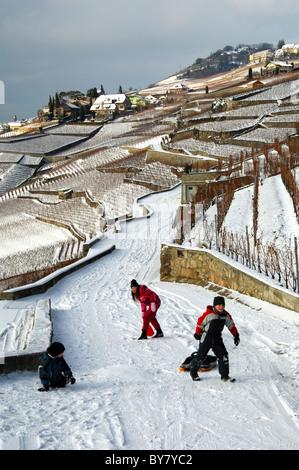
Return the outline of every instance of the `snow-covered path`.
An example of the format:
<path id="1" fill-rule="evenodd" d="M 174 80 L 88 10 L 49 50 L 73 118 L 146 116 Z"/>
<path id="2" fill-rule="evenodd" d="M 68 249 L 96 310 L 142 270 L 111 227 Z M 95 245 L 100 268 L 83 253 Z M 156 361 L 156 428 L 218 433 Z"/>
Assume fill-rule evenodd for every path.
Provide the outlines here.
<path id="1" fill-rule="evenodd" d="M 78 381 L 65 389 L 41 393 L 36 390 L 40 385 L 36 372 L 10 374 L 0 378 L 0 449 L 73 449 L 154 450 L 239 449 L 299 449 L 298 402 L 298 325 L 296 314 L 232 292 L 226 303 L 227 310 L 232 314 L 240 333 L 241 342 L 237 349 L 229 332 L 225 331 L 223 336 L 230 356 L 231 375 L 238 379 L 234 384 L 221 383 L 217 369 L 202 374 L 202 382 L 193 382 L 188 373 L 178 372 L 178 365 L 198 346 L 193 336 L 197 318 L 212 301 L 214 293 L 198 286 L 159 282 L 160 241 L 166 239 L 171 229 L 172 219 L 171 205 L 176 207 L 180 199 L 180 187 L 166 193 L 147 196 L 145 202 L 153 211 L 151 218 L 135 219 L 122 227 L 126 230 L 99 243 L 115 243 L 116 251 L 62 280 L 43 296 L 51 298 L 55 340 L 65 343 L 65 357 Z M 133 340 L 141 331 L 141 308 L 133 302 L 130 295 L 130 281 L 132 277 L 150 286 L 160 295 L 162 302 L 158 317 L 165 334 L 164 338 L 145 341 Z M 35 302 L 36 296 L 21 300 L 24 306 Z"/>

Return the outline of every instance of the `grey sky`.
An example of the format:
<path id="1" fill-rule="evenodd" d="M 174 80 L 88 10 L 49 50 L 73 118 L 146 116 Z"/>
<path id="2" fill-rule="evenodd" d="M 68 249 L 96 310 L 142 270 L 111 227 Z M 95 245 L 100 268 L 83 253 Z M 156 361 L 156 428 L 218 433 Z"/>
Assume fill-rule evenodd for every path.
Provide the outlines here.
<path id="1" fill-rule="evenodd" d="M 282 38 L 287 43 L 299 43 L 299 4 L 297 0 L 215 0 L 208 2 L 201 0 L 97 0 L 15 0 L 8 2 L 0 1 L 0 78 L 5 88 L 5 104 L 0 104 L 0 122 L 12 120 L 15 113 L 19 119 L 36 116 L 37 110 L 48 103 L 49 94 L 54 95 L 56 91 L 77 90 L 85 92 L 91 87 L 103 85 L 106 92 L 117 92 L 120 84 L 125 91 L 131 87 L 139 89 L 164 78 L 195 62 L 196 58 L 203 57 L 227 45 L 250 44 L 265 42 L 276 44 Z"/>

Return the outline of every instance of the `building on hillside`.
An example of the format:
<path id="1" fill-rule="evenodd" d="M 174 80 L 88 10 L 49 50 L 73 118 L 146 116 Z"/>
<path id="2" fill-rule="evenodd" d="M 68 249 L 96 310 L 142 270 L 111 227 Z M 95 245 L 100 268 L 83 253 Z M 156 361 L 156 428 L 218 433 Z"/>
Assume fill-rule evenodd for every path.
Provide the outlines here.
<path id="1" fill-rule="evenodd" d="M 22 128 L 28 124 L 28 121 L 23 120 L 19 121 L 15 120 L 6 124 L 9 126 L 10 131 L 18 131 L 22 129 Z"/>
<path id="2" fill-rule="evenodd" d="M 132 110 L 132 108 L 130 99 L 124 94 L 103 94 L 98 97 L 94 102 L 90 109 L 94 114 L 96 119 L 114 119 L 117 115 L 124 114 Z"/>
<path id="3" fill-rule="evenodd" d="M 159 105 L 161 102 L 161 97 L 158 98 L 152 95 L 148 95 L 144 97 L 146 98 L 145 99 L 152 105 Z"/>
<path id="4" fill-rule="evenodd" d="M 264 87 L 264 82 L 261 81 L 257 79 L 255 80 L 254 80 L 247 82 L 244 86 L 249 89 L 253 89 L 262 87 L 263 85 Z"/>
<path id="5" fill-rule="evenodd" d="M 188 204 L 194 201 L 199 190 L 203 189 L 209 185 L 210 189 L 210 194 L 214 194 L 214 197 L 222 194 L 226 190 L 230 171 L 228 168 L 221 170 L 211 170 L 198 173 L 199 172 L 183 173 L 181 176 L 182 181 L 181 192 L 181 204 Z M 253 181 L 253 176 L 236 176 L 234 179 L 236 189 L 247 185 Z"/>
<path id="6" fill-rule="evenodd" d="M 79 114 L 79 110 L 80 108 L 76 105 L 72 103 L 68 102 L 63 102 L 62 100 L 59 107 L 54 107 L 54 109 L 53 116 L 54 114 L 54 119 L 61 119 L 66 117 L 70 117 L 72 120 L 76 120 Z"/>
<path id="7" fill-rule="evenodd" d="M 39 121 L 49 121 L 50 119 L 50 111 L 49 106 L 43 106 L 42 108 L 37 111 L 37 116 Z"/>
<path id="8" fill-rule="evenodd" d="M 282 51 L 283 51 L 285 56 L 290 56 L 288 57 L 295 56 L 299 55 L 299 44 L 286 44 L 282 46 Z"/>
<path id="9" fill-rule="evenodd" d="M 294 69 L 294 65 L 283 61 L 270 61 L 265 65 L 264 70 L 267 72 L 273 73 L 288 72 Z"/>
<path id="10" fill-rule="evenodd" d="M 148 108 L 150 104 L 149 100 L 139 95 L 130 95 L 129 98 L 133 109 L 144 109 Z"/>
<path id="11" fill-rule="evenodd" d="M 283 50 L 284 49 L 278 49 L 275 51 L 274 58 L 276 60 L 284 60 L 285 56 L 285 54 Z"/>
<path id="12" fill-rule="evenodd" d="M 250 54 L 249 58 L 249 62 L 252 63 L 263 63 L 273 59 L 274 54 L 273 53 L 271 50 L 263 50 L 265 51 L 261 51 L 254 53 Z"/>
<path id="13" fill-rule="evenodd" d="M 168 93 L 173 94 L 183 93 L 189 90 L 187 88 L 184 84 L 180 83 L 178 83 L 169 88 Z"/>

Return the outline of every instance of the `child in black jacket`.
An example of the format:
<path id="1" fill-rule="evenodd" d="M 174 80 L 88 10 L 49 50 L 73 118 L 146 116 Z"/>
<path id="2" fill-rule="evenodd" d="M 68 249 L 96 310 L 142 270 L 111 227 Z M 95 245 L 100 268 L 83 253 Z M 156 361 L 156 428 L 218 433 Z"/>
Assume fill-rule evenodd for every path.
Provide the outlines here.
<path id="1" fill-rule="evenodd" d="M 72 374 L 71 370 L 63 357 L 63 353 L 65 349 L 62 343 L 54 342 L 46 351 L 41 358 L 41 362 L 39 368 L 39 377 L 43 386 L 37 390 L 42 391 L 48 391 L 50 387 L 54 388 L 61 387 L 65 387 L 67 383 L 75 384 L 75 379 Z"/>

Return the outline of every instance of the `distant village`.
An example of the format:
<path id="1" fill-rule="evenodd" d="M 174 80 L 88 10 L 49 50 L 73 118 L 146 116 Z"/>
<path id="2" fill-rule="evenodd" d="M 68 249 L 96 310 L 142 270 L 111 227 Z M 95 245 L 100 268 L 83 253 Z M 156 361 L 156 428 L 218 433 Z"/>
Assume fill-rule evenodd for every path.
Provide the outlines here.
<path id="1" fill-rule="evenodd" d="M 68 121 L 78 121 L 105 122 L 121 116 L 145 110 L 152 107 L 162 106 L 166 103 L 173 102 L 175 95 L 193 92 L 179 81 L 161 93 L 142 94 L 132 90 L 123 93 L 121 85 L 117 94 L 106 94 L 102 85 L 100 89 L 95 88 L 88 90 L 86 94 L 77 91 L 56 93 L 55 97 L 49 99 L 49 103 L 37 111 L 37 117 L 31 120 L 23 119 L 19 120 L 16 114 L 11 122 L 0 124 L 0 132 L 1 138 L 12 137 L 32 131 L 32 126 L 36 129 L 39 125 L 57 121 L 61 123 Z M 249 67 L 248 79 L 256 79 L 271 75 L 290 72 L 294 70 L 295 66 L 294 62 L 299 60 L 299 44 L 281 44 L 281 47 L 274 50 L 270 48 L 249 54 L 249 66 L 255 67 L 253 73 Z M 228 51 L 226 46 L 220 56 L 229 55 L 228 67 L 234 68 L 241 64 L 236 63 L 234 51 Z M 217 59 L 213 56 L 213 65 L 216 74 L 219 69 L 219 55 Z M 185 72 L 178 75 L 178 79 L 190 75 L 191 66 Z M 203 69 L 207 65 L 203 65 L 198 68 Z M 206 86 L 206 94 L 210 90 Z M 145 89 L 148 93 L 151 87 Z"/>

